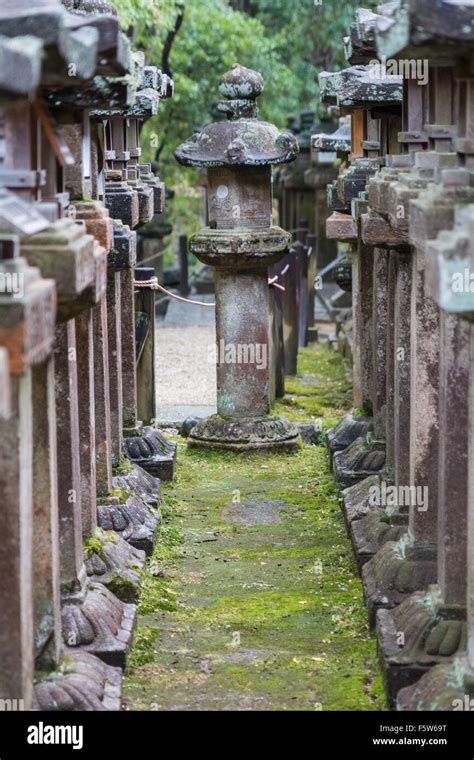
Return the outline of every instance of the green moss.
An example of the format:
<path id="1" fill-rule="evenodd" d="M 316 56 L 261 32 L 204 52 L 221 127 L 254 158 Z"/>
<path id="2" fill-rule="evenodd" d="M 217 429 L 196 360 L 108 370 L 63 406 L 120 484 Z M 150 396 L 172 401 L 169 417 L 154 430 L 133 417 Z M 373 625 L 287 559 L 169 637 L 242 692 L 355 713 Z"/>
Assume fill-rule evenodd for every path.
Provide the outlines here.
<path id="1" fill-rule="evenodd" d="M 350 409 L 351 400 L 348 394 L 350 386 L 346 379 L 344 366 L 339 356 L 330 347 L 323 345 L 315 345 L 301 349 L 298 358 L 298 375 L 285 378 L 285 397 L 277 402 L 275 408 L 276 412 L 296 421 L 306 421 L 310 419 L 338 418 L 342 411 Z"/>
<path id="2" fill-rule="evenodd" d="M 108 589 L 118 597 L 122 601 L 128 603 L 132 603 L 136 601 L 138 593 L 137 586 L 128 579 L 118 576 L 114 576 L 107 584 Z"/>
<path id="3" fill-rule="evenodd" d="M 118 488 L 114 488 L 107 491 L 106 498 L 115 497 L 119 499 L 121 503 L 125 503 L 130 496 L 130 491 L 123 489 Z"/>
<path id="4" fill-rule="evenodd" d="M 134 669 L 140 666 L 153 661 L 155 654 L 155 644 L 157 637 L 157 632 L 155 629 L 147 627 L 141 627 L 135 632 L 133 649 L 127 663 L 128 670 Z"/>
<path id="5" fill-rule="evenodd" d="M 383 693 L 377 666 L 375 646 L 368 629 L 361 587 L 339 505 L 340 493 L 329 470 L 325 447 L 304 445 L 293 455 L 251 453 L 238 457 L 229 452 L 188 449 L 184 441 L 178 441 L 178 470 L 174 483 L 162 483 L 163 521 L 159 543 L 145 569 L 137 637 L 124 687 L 125 704 L 132 709 L 188 709 L 363 710 L 384 709 Z M 350 406 L 342 361 L 328 349 L 317 346 L 302 350 L 298 378 L 288 380 L 291 397 L 281 401 L 281 407 L 294 412 L 298 419 L 308 420 L 310 408 L 320 410 L 324 429 L 338 421 Z M 239 501 L 254 503 L 264 500 L 274 506 L 271 521 L 235 520 Z"/>
<path id="6" fill-rule="evenodd" d="M 133 465 L 130 460 L 122 455 L 117 466 L 113 468 L 113 475 L 115 476 L 129 472 L 133 472 Z"/>
<path id="7" fill-rule="evenodd" d="M 91 536 L 86 538 L 83 543 L 86 559 L 90 559 L 93 554 L 97 554 L 101 559 L 104 559 L 104 545 L 112 540 L 114 534 L 110 534 L 97 527 L 95 533 Z"/>

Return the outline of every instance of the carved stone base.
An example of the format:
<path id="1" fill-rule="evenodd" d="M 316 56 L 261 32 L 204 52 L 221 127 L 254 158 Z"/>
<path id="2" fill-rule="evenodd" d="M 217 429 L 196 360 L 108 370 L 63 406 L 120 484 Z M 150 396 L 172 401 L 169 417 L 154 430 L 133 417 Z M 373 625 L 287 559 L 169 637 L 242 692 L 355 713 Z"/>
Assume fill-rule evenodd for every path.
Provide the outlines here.
<path id="1" fill-rule="evenodd" d="M 142 435 L 129 437 L 124 440 L 124 448 L 125 454 L 130 460 L 144 469 L 153 476 L 166 481 L 173 480 L 177 446 L 175 442 L 168 441 L 162 433 L 155 429 L 150 427 L 145 427 Z"/>
<path id="2" fill-rule="evenodd" d="M 136 619 L 136 605 L 123 603 L 103 585 L 95 583 L 87 585 L 83 592 L 77 595 L 71 595 L 65 600 L 61 611 L 62 617 L 62 630 L 66 654 L 73 653 L 79 649 L 94 654 L 106 663 L 124 669 L 130 648 Z"/>
<path id="3" fill-rule="evenodd" d="M 390 706 L 395 706 L 397 694 L 400 689 L 414 683 L 432 667 L 466 651 L 467 641 L 466 610 L 461 607 L 443 605 L 438 587 L 434 586 L 427 592 L 416 592 L 392 610 L 379 610 L 377 614 L 377 632 L 378 650 L 382 668 L 387 698 Z"/>
<path id="4" fill-rule="evenodd" d="M 364 437 L 361 437 L 352 442 L 347 448 L 334 454 L 333 461 L 333 469 L 336 479 L 343 487 L 347 488 L 364 479 L 381 471 L 385 463 L 385 442 L 376 440 L 371 442 Z"/>
<path id="5" fill-rule="evenodd" d="M 383 545 L 389 541 L 397 541 L 406 533 L 408 524 L 408 514 L 399 514 L 389 517 L 384 510 L 374 507 L 374 511 L 358 520 L 354 520 L 350 527 L 350 536 L 354 552 L 359 569 L 360 571 L 364 564 L 374 556 Z"/>
<path id="6" fill-rule="evenodd" d="M 160 514 L 159 509 L 154 508 L 143 502 L 141 498 L 134 494 L 128 495 L 124 492 L 123 496 L 114 496 L 103 500 L 97 507 L 97 518 L 99 526 L 106 531 L 114 531 L 132 546 L 148 555 L 152 553 L 156 540 L 160 522 Z"/>
<path id="7" fill-rule="evenodd" d="M 160 503 L 160 480 L 149 473 L 138 465 L 128 462 L 126 468 L 118 468 L 114 471 L 113 484 L 113 489 L 122 489 L 137 495 L 142 501 L 152 507 L 158 507 Z"/>
<path id="8" fill-rule="evenodd" d="M 378 488 L 381 482 L 380 474 L 376 474 L 367 478 L 344 490 L 343 494 L 342 507 L 347 529 L 349 530 L 352 522 L 360 519 L 372 511 L 382 512 L 382 508 L 374 506 L 370 503 L 371 489 L 375 487 Z"/>
<path id="9" fill-rule="evenodd" d="M 370 628 L 374 628 L 376 613 L 378 609 L 390 609 L 401 603 L 413 592 L 426 589 L 436 581 L 437 570 L 436 561 L 436 549 L 432 546 L 409 545 L 407 534 L 396 542 L 388 542 L 363 566 L 362 575 L 365 599 L 368 607 Z"/>
<path id="10" fill-rule="evenodd" d="M 211 449 L 223 449 L 237 452 L 253 450 L 275 450 L 287 452 L 296 451 L 300 445 L 299 433 L 295 425 L 284 418 L 275 416 L 258 419 L 231 421 L 223 418 L 218 415 L 214 415 L 199 422 L 191 431 L 188 443 L 189 447 L 199 447 Z"/>
<path id="11" fill-rule="evenodd" d="M 120 711 L 121 704 L 122 671 L 118 668 L 112 667 L 88 652 L 76 652 L 65 656 L 58 669 L 54 671 L 36 683 L 33 688 L 32 709 L 46 711 Z"/>
<path id="12" fill-rule="evenodd" d="M 474 671 L 470 668 L 466 657 L 460 658 L 455 657 L 452 661 L 438 665 L 432 668 L 414 685 L 401 689 L 397 698 L 397 710 L 404 711 L 474 711 Z"/>
<path id="13" fill-rule="evenodd" d="M 138 598 L 140 590 L 140 570 L 144 567 L 145 559 L 145 553 L 131 545 L 114 531 L 105 531 L 98 527 L 93 537 L 87 540 L 85 548 L 85 563 L 87 574 L 91 580 L 103 584 L 120 599 L 125 602 L 132 602 Z"/>
<path id="14" fill-rule="evenodd" d="M 341 451 L 348 447 L 352 442 L 358 438 L 365 437 L 368 433 L 373 431 L 373 417 L 355 416 L 351 413 L 345 417 L 333 428 L 327 432 L 328 441 L 328 445 L 331 461 L 334 453 Z"/>

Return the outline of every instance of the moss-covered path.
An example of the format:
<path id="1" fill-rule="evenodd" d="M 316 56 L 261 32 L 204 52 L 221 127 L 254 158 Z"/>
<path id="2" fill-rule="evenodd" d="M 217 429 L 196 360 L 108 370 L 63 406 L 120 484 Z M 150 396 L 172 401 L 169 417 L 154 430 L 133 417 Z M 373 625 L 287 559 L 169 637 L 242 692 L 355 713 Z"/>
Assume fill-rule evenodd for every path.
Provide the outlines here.
<path id="1" fill-rule="evenodd" d="M 324 446 L 305 445 L 297 455 L 238 455 L 189 451 L 180 442 L 177 480 L 165 486 L 161 539 L 145 574 L 138 629 L 124 689 L 125 708 L 137 710 L 381 710 L 384 706 L 374 647 L 368 632 L 360 582 L 356 572 Z M 289 416 L 303 420 L 340 417 L 347 402 L 347 387 L 338 357 L 327 348 L 317 347 L 302 351 L 300 376 L 287 382 L 288 395 L 281 405 Z"/>

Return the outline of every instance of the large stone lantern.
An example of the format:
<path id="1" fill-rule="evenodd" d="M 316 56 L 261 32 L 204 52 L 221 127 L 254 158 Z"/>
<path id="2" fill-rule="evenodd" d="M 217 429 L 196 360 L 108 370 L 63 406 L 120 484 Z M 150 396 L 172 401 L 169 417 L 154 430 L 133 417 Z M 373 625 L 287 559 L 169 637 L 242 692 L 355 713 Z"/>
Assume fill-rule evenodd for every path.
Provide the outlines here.
<path id="1" fill-rule="evenodd" d="M 292 449 L 298 445 L 297 429 L 283 418 L 270 415 L 271 336 L 269 326 L 269 299 L 268 268 L 285 255 L 290 244 L 290 234 L 272 224 L 272 165 L 292 161 L 299 151 L 294 135 L 257 119 L 258 109 L 255 101 L 264 89 L 261 74 L 238 65 L 223 77 L 219 90 L 225 99 L 218 104 L 218 109 L 227 116 L 227 120 L 209 124 L 177 149 L 176 158 L 183 166 L 208 168 L 208 186 L 209 225 L 190 239 L 190 249 L 200 261 L 215 268 L 217 345 L 217 414 L 199 422 L 193 429 L 189 441 L 191 446 L 237 450 L 260 449 Z"/>

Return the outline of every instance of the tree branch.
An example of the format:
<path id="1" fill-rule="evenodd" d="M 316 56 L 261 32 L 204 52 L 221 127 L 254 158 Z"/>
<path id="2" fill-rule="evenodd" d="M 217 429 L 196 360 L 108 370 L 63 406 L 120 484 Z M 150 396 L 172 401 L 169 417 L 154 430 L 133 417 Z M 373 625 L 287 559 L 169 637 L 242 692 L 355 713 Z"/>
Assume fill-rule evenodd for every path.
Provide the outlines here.
<path id="1" fill-rule="evenodd" d="M 172 73 L 169 62 L 170 55 L 172 46 L 177 35 L 182 25 L 184 18 L 185 5 L 183 2 L 178 8 L 178 14 L 176 18 L 174 28 L 169 31 L 163 47 L 162 60 L 162 72 L 172 78 Z"/>

